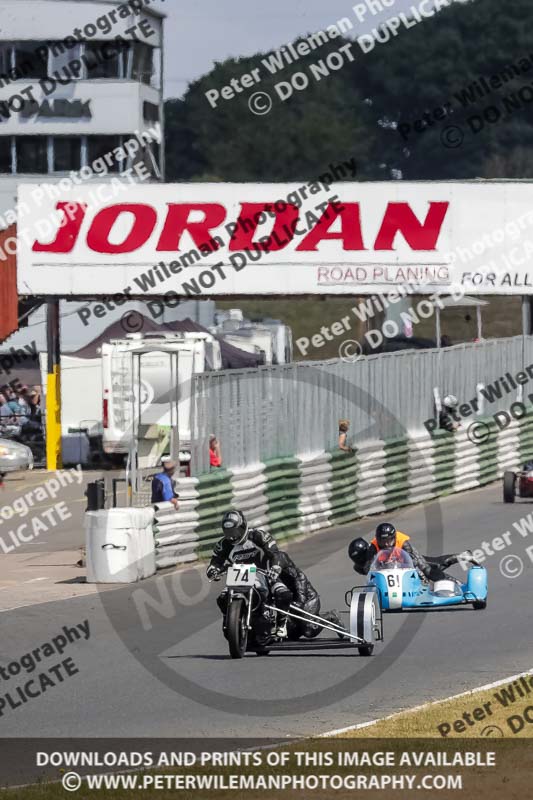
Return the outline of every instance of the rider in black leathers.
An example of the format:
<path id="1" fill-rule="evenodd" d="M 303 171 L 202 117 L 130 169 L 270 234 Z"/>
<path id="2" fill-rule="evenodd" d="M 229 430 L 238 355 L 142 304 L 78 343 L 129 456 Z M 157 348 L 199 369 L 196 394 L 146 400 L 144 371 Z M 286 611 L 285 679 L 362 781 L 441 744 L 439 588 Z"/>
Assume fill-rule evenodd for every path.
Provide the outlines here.
<path id="1" fill-rule="evenodd" d="M 281 550 L 279 562 L 281 566 L 280 580 L 286 585 L 291 592 L 293 605 L 315 615 L 320 615 L 320 597 L 306 575 L 293 561 L 287 553 Z M 290 637 L 295 638 L 302 636 L 313 638 L 319 634 L 321 629 L 320 625 L 294 619 L 290 619 L 289 627 Z"/>
<path id="2" fill-rule="evenodd" d="M 260 529 L 249 528 L 243 513 L 238 510 L 230 510 L 223 515 L 222 522 L 223 537 L 215 545 L 212 557 L 206 571 L 208 579 L 217 579 L 227 568 L 227 563 L 253 563 L 268 574 L 257 573 L 255 587 L 259 594 L 263 603 L 267 603 L 271 595 L 273 603 L 279 611 L 277 623 L 277 635 L 282 636 L 286 634 L 286 616 L 282 613 L 287 611 L 292 600 L 292 593 L 280 579 L 281 567 L 281 553 L 274 538 L 267 532 Z M 255 628 L 256 638 L 267 639 L 270 629 L 270 615 L 266 608 L 257 615 Z M 227 605 L 227 590 L 224 590 L 216 600 L 221 612 L 225 613 Z"/>
<path id="3" fill-rule="evenodd" d="M 318 593 L 307 576 L 294 562 L 286 552 L 280 551 L 280 564 L 282 568 L 280 575 L 281 581 L 290 589 L 293 599 L 293 605 L 297 607 L 295 614 L 300 609 L 316 616 L 320 616 L 327 621 L 339 626 L 343 626 L 336 610 L 321 612 L 321 601 Z M 302 636 L 306 638 L 314 638 L 321 632 L 322 626 L 317 622 L 313 622 L 311 618 L 306 622 L 290 617 L 289 622 L 289 638 L 296 639 Z"/>

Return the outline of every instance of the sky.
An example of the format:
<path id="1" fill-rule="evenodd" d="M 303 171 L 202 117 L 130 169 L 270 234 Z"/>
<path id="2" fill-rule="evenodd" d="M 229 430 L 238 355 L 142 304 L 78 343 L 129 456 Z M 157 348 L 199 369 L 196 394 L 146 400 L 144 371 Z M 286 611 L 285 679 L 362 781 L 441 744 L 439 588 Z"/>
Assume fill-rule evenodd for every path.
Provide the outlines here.
<path id="1" fill-rule="evenodd" d="M 165 97 L 182 97 L 189 82 L 208 72 L 216 61 L 267 51 L 292 41 L 298 36 L 323 29 L 346 16 L 354 23 L 354 33 L 364 33 L 376 25 L 402 11 L 406 11 L 421 0 L 396 0 L 387 8 L 378 0 L 366 0 L 375 7 L 382 7 L 383 11 L 375 14 L 367 13 L 364 22 L 360 23 L 352 8 L 358 3 L 364 4 L 365 0 L 272 0 L 263 4 L 252 0 L 158 0 L 154 7 L 168 15 L 165 27 Z M 409 31 L 401 27 L 398 35 L 409 35 Z M 433 24 L 430 18 L 426 24 Z"/>

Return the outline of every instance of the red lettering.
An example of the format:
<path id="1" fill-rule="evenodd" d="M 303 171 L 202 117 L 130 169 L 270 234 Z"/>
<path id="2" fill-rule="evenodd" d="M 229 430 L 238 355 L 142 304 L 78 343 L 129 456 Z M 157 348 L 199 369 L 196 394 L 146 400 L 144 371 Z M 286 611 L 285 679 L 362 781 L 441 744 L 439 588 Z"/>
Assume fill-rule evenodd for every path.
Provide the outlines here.
<path id="1" fill-rule="evenodd" d="M 101 210 L 95 217 L 87 235 L 87 246 L 95 252 L 111 254 L 129 253 L 142 247 L 148 240 L 154 229 L 157 219 L 157 210 L 151 206 L 143 204 L 117 204 Z M 121 243 L 115 245 L 109 241 L 110 232 L 120 215 L 127 212 L 133 214 L 134 218 L 129 232 Z"/>
<path id="2" fill-rule="evenodd" d="M 32 248 L 33 252 L 43 252 L 66 253 L 71 252 L 77 239 L 86 211 L 87 205 L 83 203 L 62 202 L 58 202 L 55 209 L 63 212 L 64 218 L 57 233 L 55 240 L 49 244 L 45 244 L 35 241 Z"/>
<path id="3" fill-rule="evenodd" d="M 283 249 L 293 238 L 300 211 L 294 204 L 287 204 L 285 208 L 278 211 L 271 203 L 241 203 L 241 211 L 236 224 L 236 228 L 232 236 L 229 247 L 229 251 L 238 251 L 251 249 L 258 244 L 264 252 L 273 252 Z M 270 215 L 274 214 L 275 218 L 273 229 L 268 236 L 268 240 L 261 243 L 252 240 L 259 224 L 259 216 L 267 211 Z M 290 229 L 291 233 L 290 238 L 285 238 Z"/>
<path id="4" fill-rule="evenodd" d="M 401 233 L 406 241 L 413 250 L 435 250 L 443 221 L 449 206 L 449 202 L 430 202 L 425 221 L 421 223 L 417 218 L 408 203 L 397 203 L 393 202 L 388 204 L 381 227 L 376 238 L 374 249 L 379 250 L 393 250 L 394 239 L 397 233 Z"/>
<path id="5" fill-rule="evenodd" d="M 341 241 L 343 251 L 366 251 L 363 239 L 359 203 L 329 203 L 315 225 L 308 231 L 300 230 L 299 209 L 292 203 L 278 210 L 272 203 L 246 203 L 241 203 L 239 217 L 235 223 L 225 227 L 233 231 L 228 248 L 232 252 L 251 250 L 259 246 L 265 253 L 283 250 L 296 236 L 301 237 L 295 252 L 317 251 L 320 241 Z M 96 214 L 87 234 L 87 247 L 95 252 L 106 254 L 130 253 L 143 247 L 153 234 L 157 224 L 158 209 L 148 204 L 126 203 L 105 207 Z M 430 202 L 425 219 L 419 220 L 407 202 L 389 202 L 387 206 L 374 245 L 375 250 L 393 250 L 396 237 L 400 233 L 409 247 L 416 251 L 435 251 L 450 202 Z M 155 250 L 173 252 L 180 251 L 183 234 L 188 233 L 197 248 L 219 249 L 220 245 L 215 238 L 214 230 L 225 222 L 227 213 L 224 205 L 217 203 L 167 203 L 167 215 Z M 38 252 L 71 253 L 78 239 L 87 209 L 86 203 L 58 202 L 55 208 L 64 215 L 54 241 L 47 244 L 35 240 L 32 250 Z M 110 243 L 110 234 L 123 214 L 131 215 L 122 220 L 127 231 L 119 243 Z M 264 234 L 256 241 L 260 220 L 268 216 L 274 219 L 270 234 Z M 190 219 L 192 212 L 200 212 L 204 218 L 194 222 Z M 331 231 L 332 225 L 340 217 L 340 231 Z"/>
<path id="6" fill-rule="evenodd" d="M 336 207 L 330 203 L 315 226 L 304 238 L 295 250 L 300 251 L 316 251 L 318 242 L 322 240 L 343 240 L 343 250 L 365 250 L 361 228 L 359 203 L 343 203 L 342 207 Z M 338 215 L 341 219 L 341 232 L 330 232 L 330 227 Z"/>
<path id="7" fill-rule="evenodd" d="M 197 247 L 206 246 L 212 251 L 219 248 L 219 244 L 213 240 L 211 230 L 220 226 L 226 218 L 226 210 L 223 205 L 214 203 L 186 204 L 177 204 L 169 203 L 167 215 L 163 229 L 156 250 L 160 251 L 176 251 L 180 249 L 180 243 L 183 233 L 187 230 Z M 190 222 L 189 218 L 191 211 L 201 211 L 204 215 L 204 219 L 197 222 Z"/>

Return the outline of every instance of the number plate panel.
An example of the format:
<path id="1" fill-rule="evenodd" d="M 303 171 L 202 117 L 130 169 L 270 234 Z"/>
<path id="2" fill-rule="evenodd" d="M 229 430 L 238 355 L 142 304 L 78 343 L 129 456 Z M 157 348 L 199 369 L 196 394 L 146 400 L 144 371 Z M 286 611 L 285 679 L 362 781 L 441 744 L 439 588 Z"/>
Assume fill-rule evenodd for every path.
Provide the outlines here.
<path id="1" fill-rule="evenodd" d="M 254 586 L 257 570 L 257 566 L 248 564 L 246 565 L 235 565 L 228 568 L 226 581 L 226 585 L 230 587 L 249 587 Z"/>

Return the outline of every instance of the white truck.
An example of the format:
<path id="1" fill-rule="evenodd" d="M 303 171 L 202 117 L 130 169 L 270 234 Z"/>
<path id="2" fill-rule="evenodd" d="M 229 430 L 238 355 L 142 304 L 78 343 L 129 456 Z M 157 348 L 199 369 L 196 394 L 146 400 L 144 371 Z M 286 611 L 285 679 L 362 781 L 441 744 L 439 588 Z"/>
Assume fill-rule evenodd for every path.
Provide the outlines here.
<path id="1" fill-rule="evenodd" d="M 134 333 L 102 345 L 100 355 L 91 359 L 62 356 L 61 389 L 63 453 L 65 463 L 86 463 L 99 455 L 121 458 L 128 453 L 131 440 L 134 402 L 137 398 L 143 425 L 168 426 L 170 422 L 170 397 L 177 398 L 176 412 L 180 443 L 190 442 L 191 434 L 189 429 L 191 380 L 194 375 L 209 370 L 218 370 L 222 368 L 220 344 L 211 334 L 202 332 L 163 333 L 146 334 Z M 41 354 L 41 373 L 46 387 L 46 354 Z"/>
<path id="2" fill-rule="evenodd" d="M 275 319 L 265 318 L 257 322 L 252 322 L 244 318 L 241 309 L 230 309 L 226 311 L 218 311 L 215 316 L 217 324 L 211 327 L 211 331 L 221 337 L 230 344 L 248 352 L 259 355 L 263 355 L 265 365 L 291 363 L 293 355 L 292 332 L 290 327 Z"/>
<path id="3" fill-rule="evenodd" d="M 172 423 L 170 407 L 173 399 L 177 397 L 176 412 L 180 443 L 187 445 L 191 442 L 190 419 L 191 385 L 193 376 L 209 370 L 219 370 L 222 366 L 220 346 L 217 340 L 207 332 L 186 332 L 177 334 L 133 334 L 122 340 L 115 340 L 101 347 L 102 364 L 103 434 L 102 444 L 105 454 L 127 454 L 131 438 L 135 393 L 139 392 L 137 399 L 142 426 L 170 427 Z"/>

